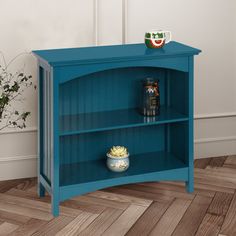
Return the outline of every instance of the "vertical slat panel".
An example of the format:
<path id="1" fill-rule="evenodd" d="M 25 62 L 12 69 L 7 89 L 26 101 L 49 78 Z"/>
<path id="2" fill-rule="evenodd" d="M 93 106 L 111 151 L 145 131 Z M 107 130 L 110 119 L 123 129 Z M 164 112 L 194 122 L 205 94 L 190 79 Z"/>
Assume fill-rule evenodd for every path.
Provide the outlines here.
<path id="1" fill-rule="evenodd" d="M 54 216 L 58 216 L 59 214 L 59 170 L 60 166 L 59 153 L 60 149 L 59 128 L 59 85 L 57 77 L 59 72 L 57 70 L 55 73 L 51 67 L 51 71 L 50 78 L 52 81 L 53 89 L 52 87 L 53 107 L 52 111 L 53 119 L 53 125 L 52 123 L 53 131 L 53 140 L 52 138 L 53 144 L 53 151 L 51 159 L 51 178 L 52 198 L 52 212 Z"/>
<path id="2" fill-rule="evenodd" d="M 193 117 L 194 109 L 194 84 L 194 80 L 193 82 L 194 77 L 193 72 L 194 74 L 194 67 L 193 69 L 194 59 L 192 55 L 190 58 L 189 56 L 189 69 L 188 88 L 188 113 L 189 117 L 188 136 L 188 157 L 189 171 L 188 182 L 186 183 L 187 191 L 189 192 L 193 192 L 194 190 L 194 183 L 193 162 L 194 144 L 194 129 L 193 131 L 194 123 Z"/>
<path id="3" fill-rule="evenodd" d="M 44 93 L 43 97 L 43 101 L 44 105 L 43 108 L 44 124 L 44 170 L 43 172 L 46 177 L 48 172 L 47 166 L 48 168 L 48 164 L 47 145 L 48 141 L 46 140 L 48 139 L 47 130 L 48 121 L 47 120 L 47 79 L 46 70 L 44 69 L 43 89 Z"/>
<path id="4" fill-rule="evenodd" d="M 40 175 L 43 174 L 44 168 L 44 143 L 44 119 L 43 114 L 44 100 L 43 96 L 44 97 L 44 72 L 42 67 L 38 65 L 38 91 L 39 95 L 38 102 L 38 193 L 40 197 L 43 197 L 45 194 L 45 189 L 41 183 L 40 182 Z"/>
<path id="5" fill-rule="evenodd" d="M 38 166 L 39 170 L 39 174 L 42 174 L 44 170 L 44 136 L 43 138 L 44 132 L 44 123 L 43 110 L 42 110 L 44 106 L 44 84 L 43 79 L 44 81 L 44 75 L 43 68 L 39 66 L 38 70 L 39 75 L 38 86 L 39 97 L 38 102 L 38 140 L 38 155 L 39 161 Z"/>
<path id="6" fill-rule="evenodd" d="M 48 71 L 48 77 L 47 75 L 48 79 L 48 123 L 49 121 L 48 127 L 49 125 L 48 130 L 48 173 L 49 171 L 48 176 L 49 181 L 51 178 L 51 155 L 52 157 L 51 153 L 52 149 L 51 148 L 51 124 L 52 126 L 51 121 L 52 123 L 51 118 L 51 111 L 52 113 L 51 106 L 51 86 L 50 71 Z"/>
<path id="7" fill-rule="evenodd" d="M 47 135 L 48 137 L 47 142 L 48 140 L 47 144 L 47 148 L 48 160 L 48 170 L 47 177 L 50 178 L 50 144 L 49 146 L 50 142 L 50 119 L 49 114 L 50 110 L 49 97 L 49 71 L 47 71 L 47 120 L 48 124 Z"/>
<path id="8" fill-rule="evenodd" d="M 43 137 L 41 142 L 43 143 L 43 156 L 44 158 L 42 172 L 44 176 L 46 176 L 49 181 L 51 180 L 51 166 L 52 146 L 52 117 L 52 109 L 51 88 L 50 71 L 46 70 L 47 69 L 42 69 L 42 73 L 41 71 L 43 77 L 42 82 L 42 91 L 43 89 L 42 100 L 43 108 L 41 112 L 44 121 L 43 124 Z"/>

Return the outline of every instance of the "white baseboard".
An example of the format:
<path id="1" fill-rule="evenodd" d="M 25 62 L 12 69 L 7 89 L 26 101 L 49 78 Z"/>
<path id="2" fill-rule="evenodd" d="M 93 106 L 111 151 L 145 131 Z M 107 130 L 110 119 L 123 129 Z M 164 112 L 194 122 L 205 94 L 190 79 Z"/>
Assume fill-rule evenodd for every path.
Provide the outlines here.
<path id="1" fill-rule="evenodd" d="M 27 155 L 29 156 L 25 156 L 5 157 L 1 157 L 0 160 L 0 181 L 5 180 L 15 179 L 33 177 L 37 176 L 37 156 L 35 155 Z"/>
<path id="2" fill-rule="evenodd" d="M 208 138 L 195 140 L 194 147 L 195 151 L 194 152 L 195 159 L 205 158 L 210 157 L 222 156 L 235 155 L 236 153 L 236 136 L 228 136 L 230 137 L 226 137 Z"/>

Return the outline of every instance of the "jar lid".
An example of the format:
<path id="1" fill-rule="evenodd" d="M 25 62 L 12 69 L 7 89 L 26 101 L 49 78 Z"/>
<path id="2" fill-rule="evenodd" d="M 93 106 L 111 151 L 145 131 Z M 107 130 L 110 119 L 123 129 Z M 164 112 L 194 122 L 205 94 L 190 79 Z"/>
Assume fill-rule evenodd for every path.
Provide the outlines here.
<path id="1" fill-rule="evenodd" d="M 143 80 L 143 82 L 144 85 L 153 85 L 158 83 L 158 80 L 154 80 L 153 78 L 149 77 Z"/>

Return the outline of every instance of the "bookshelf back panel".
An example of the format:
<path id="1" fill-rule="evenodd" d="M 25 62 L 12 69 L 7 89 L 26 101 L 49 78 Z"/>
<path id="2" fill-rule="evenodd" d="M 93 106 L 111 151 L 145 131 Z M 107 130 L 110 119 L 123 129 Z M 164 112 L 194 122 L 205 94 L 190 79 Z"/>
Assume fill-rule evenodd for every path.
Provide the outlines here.
<path id="1" fill-rule="evenodd" d="M 64 136 L 60 138 L 60 160 L 61 164 L 78 162 L 87 161 L 106 158 L 106 154 L 109 149 L 110 148 L 115 145 L 120 145 L 127 147 L 132 159 L 132 155 L 150 152 L 161 151 L 165 150 L 165 125 L 153 125 L 155 126 L 140 127 L 114 130 L 110 131 L 100 132 L 68 136 Z"/>
<path id="2" fill-rule="evenodd" d="M 166 73 L 166 70 L 152 67 L 133 67 L 129 68 L 125 68 L 108 70 L 91 74 L 81 77 L 75 79 L 60 86 L 60 115 L 76 114 L 106 111 L 135 108 L 139 106 L 141 94 L 142 80 L 148 77 L 152 77 L 160 81 L 161 105 L 165 104 L 165 98 L 164 81 Z"/>

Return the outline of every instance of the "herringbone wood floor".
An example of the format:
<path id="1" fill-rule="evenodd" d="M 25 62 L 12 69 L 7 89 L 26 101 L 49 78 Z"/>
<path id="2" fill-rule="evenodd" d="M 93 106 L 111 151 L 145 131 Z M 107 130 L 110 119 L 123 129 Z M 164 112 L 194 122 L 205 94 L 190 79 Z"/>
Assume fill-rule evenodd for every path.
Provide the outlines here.
<path id="1" fill-rule="evenodd" d="M 36 195 L 36 178 L 0 182 L 0 235 L 19 235 L 17 236 L 38 235 L 86 235 L 97 236 L 101 235 L 114 236 L 126 235 L 143 236 L 147 235 L 162 236 L 172 235 L 176 236 L 207 235 L 213 236 L 218 235 L 236 236 L 236 156 L 203 159 L 195 161 L 195 192 L 191 194 L 186 193 L 183 184 L 170 182 L 166 183 L 146 183 L 134 184 L 111 188 L 95 192 L 66 201 L 61 204 L 61 214 L 58 218 L 53 218 L 50 212 L 50 196 L 40 199 Z"/>

